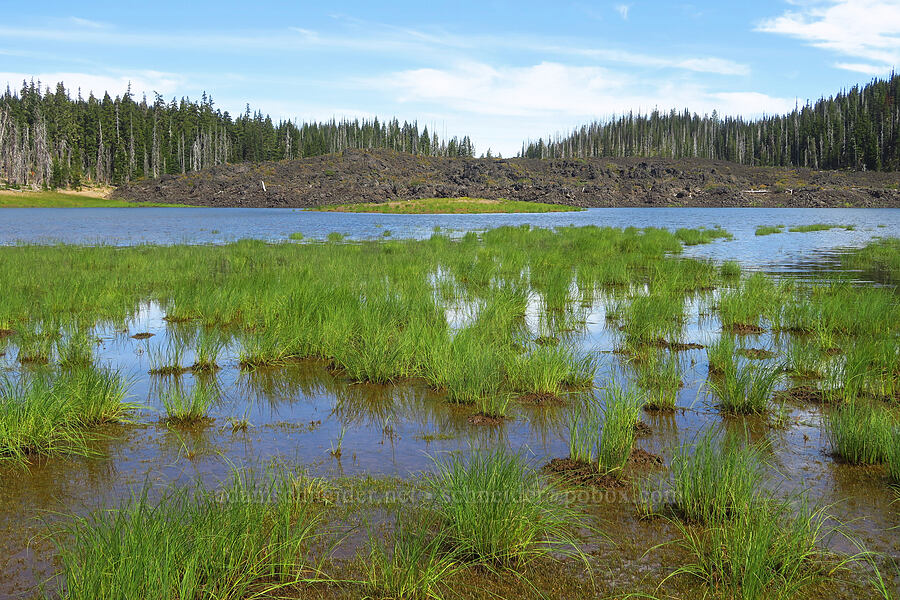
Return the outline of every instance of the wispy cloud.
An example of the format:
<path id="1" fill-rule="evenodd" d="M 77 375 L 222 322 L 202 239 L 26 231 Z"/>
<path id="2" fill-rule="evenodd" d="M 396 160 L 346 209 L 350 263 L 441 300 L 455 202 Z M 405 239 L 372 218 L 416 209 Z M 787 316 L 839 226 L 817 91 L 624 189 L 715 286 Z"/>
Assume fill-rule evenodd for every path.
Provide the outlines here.
<path id="1" fill-rule="evenodd" d="M 252 52 L 270 53 L 316 49 L 422 57 L 430 57 L 440 62 L 451 63 L 488 50 L 543 54 L 548 57 L 579 56 L 605 62 L 612 62 L 652 68 L 679 69 L 694 72 L 727 75 L 748 75 L 749 66 L 731 60 L 710 56 L 658 56 L 574 43 L 569 40 L 560 40 L 556 44 L 552 38 L 525 36 L 461 36 L 445 32 L 427 32 L 413 29 L 367 23 L 356 32 L 326 34 L 300 27 L 287 27 L 269 31 L 234 33 L 218 32 L 192 32 L 144 33 L 106 30 L 0 27 L 0 38 L 60 42 L 113 47 L 173 47 L 206 50 L 214 49 L 216 54 Z"/>
<path id="2" fill-rule="evenodd" d="M 78 27 L 86 28 L 91 29 L 103 29 L 109 27 L 108 24 L 73 16 L 68 19 L 70 23 Z"/>
<path id="3" fill-rule="evenodd" d="M 758 31 L 790 36 L 843 56 L 861 59 L 867 62 L 836 62 L 834 67 L 873 75 L 886 73 L 900 64 L 900 0 L 811 0 L 797 5 L 797 9 L 787 11 L 780 16 L 763 21 L 757 26 Z"/>
<path id="4" fill-rule="evenodd" d="M 627 20 L 629 16 L 629 12 L 632 5 L 626 4 L 618 4 L 614 6 L 614 10 L 618 13 L 623 20 Z"/>
<path id="5" fill-rule="evenodd" d="M 702 112 L 719 111 L 724 114 L 752 115 L 779 112 L 792 108 L 795 100 L 774 97 L 752 92 L 719 91 L 670 79 L 663 79 L 649 84 L 641 78 L 620 71 L 596 67 L 573 66 L 554 62 L 543 62 L 529 67 L 499 67 L 479 62 L 466 62 L 449 69 L 416 69 L 401 71 L 389 77 L 369 80 L 368 85 L 395 93 L 399 102 L 440 103 L 449 109 L 481 114 L 516 116 L 537 116 L 551 114 L 592 118 L 599 118 L 631 110 L 686 108 Z"/>

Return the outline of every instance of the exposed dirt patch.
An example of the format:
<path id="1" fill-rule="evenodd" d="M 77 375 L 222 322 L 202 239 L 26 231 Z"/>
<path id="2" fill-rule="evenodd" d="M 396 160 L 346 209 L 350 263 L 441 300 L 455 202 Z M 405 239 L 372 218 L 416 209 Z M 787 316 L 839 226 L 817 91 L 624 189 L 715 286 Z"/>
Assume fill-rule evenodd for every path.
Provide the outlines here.
<path id="1" fill-rule="evenodd" d="M 764 329 L 758 325 L 741 323 L 734 323 L 724 328 L 725 330 L 738 335 L 758 335 L 764 333 Z"/>
<path id="2" fill-rule="evenodd" d="M 663 465 L 663 459 L 657 455 L 640 448 L 635 448 L 632 452 L 629 458 L 628 465 L 635 467 L 655 467 Z"/>
<path id="3" fill-rule="evenodd" d="M 636 436 L 643 436 L 648 435 L 652 433 L 652 429 L 649 425 L 642 421 L 638 421 L 635 425 L 634 429 Z"/>
<path id="4" fill-rule="evenodd" d="M 622 488 L 627 486 L 627 478 L 600 474 L 596 464 L 579 461 L 568 458 L 554 458 L 542 468 L 545 472 L 556 475 L 568 483 L 608 488 Z M 640 448 L 634 448 L 628 460 L 627 467 L 640 468 L 658 467 L 663 465 L 663 459 L 658 456 Z"/>
<path id="5" fill-rule="evenodd" d="M 558 396 L 558 395 L 546 392 L 540 392 L 538 393 L 528 393 L 520 396 L 520 400 L 526 403 L 545 406 L 550 405 L 560 405 L 564 403 L 563 399 Z"/>
<path id="6" fill-rule="evenodd" d="M 11 329 L 4 329 L 0 328 L 0 339 L 6 338 L 11 336 L 15 334 L 15 331 Z"/>
<path id="7" fill-rule="evenodd" d="M 739 354 L 747 358 L 756 360 L 769 359 L 775 357 L 776 353 L 764 349 L 752 348 L 742 348 L 738 350 L 738 354 Z"/>
<path id="8" fill-rule="evenodd" d="M 569 483 L 608 488 L 622 488 L 627 485 L 622 478 L 617 478 L 610 475 L 600 475 L 595 464 L 578 461 L 568 458 L 554 458 L 544 467 L 544 471 L 558 476 L 564 481 Z"/>
<path id="9" fill-rule="evenodd" d="M 498 417 L 490 416 L 479 413 L 471 416 L 468 418 L 468 422 L 473 425 L 486 426 L 498 426 L 504 423 L 505 419 L 502 417 Z"/>
<path id="10" fill-rule="evenodd" d="M 825 403 L 826 399 L 823 391 L 813 386 L 807 385 L 803 385 L 793 387 L 787 390 L 781 391 L 775 394 L 776 400 L 797 402 L 800 403 L 814 403 L 818 404 Z"/>
<path id="11" fill-rule="evenodd" d="M 508 159 L 477 159 L 419 156 L 384 150 L 348 150 L 339 154 L 257 164 L 251 162 L 222 165 L 196 172 L 128 183 L 113 191 L 112 197 L 137 201 L 216 206 L 271 207 L 311 207 L 352 203 L 380 203 L 429 198 L 478 198 L 482 202 L 500 199 L 534 201 L 583 207 L 652 206 L 871 207 L 900 207 L 900 195 L 894 174 L 744 166 L 723 161 L 631 157 L 545 160 L 520 158 Z M 802 180 L 804 184 L 790 190 L 780 190 L 777 184 L 783 180 Z M 765 193 L 744 193 L 765 188 Z"/>
<path id="12" fill-rule="evenodd" d="M 134 339 L 139 340 L 149 339 L 149 338 L 154 336 L 155 334 L 147 332 L 141 332 L 130 336 Z"/>
<path id="13" fill-rule="evenodd" d="M 838 347 L 831 347 L 824 350 L 825 355 L 830 357 L 840 355 L 844 353 L 842 349 Z"/>
<path id="14" fill-rule="evenodd" d="M 661 349 L 667 349 L 671 351 L 678 352 L 697 349 L 702 349 L 706 347 L 697 343 L 692 343 L 670 342 L 660 338 L 651 342 L 650 345 Z"/>

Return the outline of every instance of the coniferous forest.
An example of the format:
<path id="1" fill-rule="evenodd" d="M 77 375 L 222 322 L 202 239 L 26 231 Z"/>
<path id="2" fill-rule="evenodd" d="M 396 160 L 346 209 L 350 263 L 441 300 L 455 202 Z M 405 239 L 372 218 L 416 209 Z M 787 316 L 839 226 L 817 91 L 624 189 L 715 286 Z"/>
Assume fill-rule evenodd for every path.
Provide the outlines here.
<path id="1" fill-rule="evenodd" d="M 48 187 L 78 186 L 83 183 L 114 184 L 169 174 L 185 173 L 224 163 L 292 159 L 339 152 L 345 149 L 385 149 L 430 156 L 474 156 L 475 149 L 469 137 L 444 139 L 413 122 L 366 120 L 336 120 L 307 123 L 277 121 L 249 107 L 237 117 L 215 107 L 212 98 L 204 93 L 199 101 L 134 98 L 130 91 L 119 97 L 72 96 L 61 82 L 53 90 L 33 81 L 24 82 L 20 91 L 7 90 L 0 98 L 0 180 L 15 186 Z M 750 119 L 715 114 L 700 116 L 688 110 L 627 115 L 588 124 L 569 134 L 523 144 L 521 155 L 530 158 L 572 158 L 637 156 L 726 160 L 745 165 L 804 167 L 817 169 L 900 170 L 900 74 L 795 108 L 790 114 Z"/>
<path id="2" fill-rule="evenodd" d="M 130 92 L 118 97 L 73 96 L 60 82 L 53 91 L 33 82 L 25 82 L 18 93 L 8 89 L 0 98 L 0 178 L 15 186 L 50 187 L 78 186 L 87 181 L 98 184 L 118 184 L 138 179 L 183 173 L 230 162 L 277 160 L 313 156 L 353 149 L 385 148 L 409 153 L 436 156 L 472 156 L 475 150 L 469 138 L 443 140 L 425 127 L 420 130 L 418 124 L 391 120 L 335 120 L 319 123 L 274 122 L 268 115 L 249 109 L 236 117 L 215 107 L 212 98 L 204 93 L 199 102 L 185 98 L 167 102 L 159 94 L 150 102 L 146 97 L 136 101 Z"/>
<path id="3" fill-rule="evenodd" d="M 631 114 L 585 125 L 566 136 L 557 136 L 523 145 L 522 155 L 532 158 L 570 158 L 638 156 L 676 158 L 701 158 L 732 161 L 743 165 L 802 167 L 817 169 L 900 170 L 900 75 L 893 74 L 887 79 L 876 79 L 863 87 L 855 86 L 848 91 L 798 107 L 789 114 L 746 120 L 739 117 L 699 116 L 688 111 L 664 113 L 656 110 L 648 114 Z"/>

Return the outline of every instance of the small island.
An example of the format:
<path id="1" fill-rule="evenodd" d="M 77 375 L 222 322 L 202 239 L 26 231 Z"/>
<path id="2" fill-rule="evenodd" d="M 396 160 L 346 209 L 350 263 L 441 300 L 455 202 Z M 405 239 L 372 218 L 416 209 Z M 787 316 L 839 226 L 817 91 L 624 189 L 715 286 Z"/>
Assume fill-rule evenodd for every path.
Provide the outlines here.
<path id="1" fill-rule="evenodd" d="M 455 198 L 429 198 L 409 200 L 399 200 L 377 203 L 357 203 L 315 207 L 307 210 L 330 212 L 374 213 L 393 214 L 465 214 L 488 213 L 536 213 L 584 211 L 584 208 L 567 205 L 515 200 L 459 197 Z"/>

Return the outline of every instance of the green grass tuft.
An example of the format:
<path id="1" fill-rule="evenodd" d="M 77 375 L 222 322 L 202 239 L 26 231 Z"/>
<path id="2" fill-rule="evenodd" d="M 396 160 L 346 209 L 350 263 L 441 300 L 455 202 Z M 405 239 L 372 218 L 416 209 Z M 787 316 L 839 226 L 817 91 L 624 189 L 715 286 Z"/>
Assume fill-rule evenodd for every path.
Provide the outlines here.
<path id="1" fill-rule="evenodd" d="M 436 499 L 435 509 L 450 546 L 461 560 L 493 568 L 519 568 L 539 557 L 580 556 L 574 531 L 584 523 L 581 514 L 565 504 L 562 496 L 531 469 L 521 456 L 506 453 L 502 448 L 475 452 L 468 460 L 453 454 L 447 461 L 436 464 L 437 472 L 426 480 Z"/>

